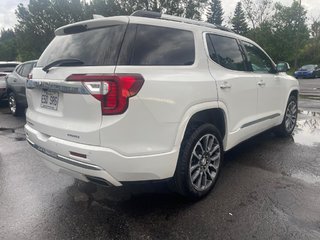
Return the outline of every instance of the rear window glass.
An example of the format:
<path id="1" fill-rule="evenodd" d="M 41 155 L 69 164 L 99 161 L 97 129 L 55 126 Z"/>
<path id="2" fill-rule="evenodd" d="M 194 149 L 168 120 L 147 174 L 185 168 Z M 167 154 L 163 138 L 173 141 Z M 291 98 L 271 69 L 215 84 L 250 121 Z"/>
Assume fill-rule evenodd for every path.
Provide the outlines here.
<path id="1" fill-rule="evenodd" d="M 244 71 L 246 70 L 246 66 L 245 59 L 243 52 L 241 51 L 236 39 L 231 38 L 212 34 L 209 35 L 211 41 L 206 43 L 214 45 L 213 46 L 212 51 L 210 54 L 211 59 L 226 68 L 233 70 Z M 210 48 L 208 48 L 209 50 L 210 52 Z"/>
<path id="2" fill-rule="evenodd" d="M 25 64 L 23 68 L 23 70 L 21 74 L 23 77 L 27 77 L 31 71 L 33 67 L 33 64 L 35 63 L 27 63 L 29 64 Z"/>
<path id="3" fill-rule="evenodd" d="M 122 65 L 193 65 L 195 58 L 194 36 L 191 31 L 182 30 L 164 27 L 143 25 L 131 25 L 127 36 L 132 38 L 128 44 L 128 47 L 124 46 L 123 50 L 127 52 L 120 55 L 125 57 L 127 59 L 120 58 L 119 64 Z M 130 34 L 130 29 L 136 33 L 134 38 L 134 34 Z M 124 45 L 127 45 L 128 39 L 127 38 Z"/>
<path id="4" fill-rule="evenodd" d="M 102 28 L 93 29 L 82 32 L 66 35 L 56 36 L 43 53 L 40 58 L 37 64 L 38 67 L 43 67 L 57 60 L 64 59 L 80 59 L 84 64 L 82 65 L 89 66 L 115 65 L 120 48 L 121 42 L 122 41 L 126 26 L 125 24 L 121 24 Z"/>

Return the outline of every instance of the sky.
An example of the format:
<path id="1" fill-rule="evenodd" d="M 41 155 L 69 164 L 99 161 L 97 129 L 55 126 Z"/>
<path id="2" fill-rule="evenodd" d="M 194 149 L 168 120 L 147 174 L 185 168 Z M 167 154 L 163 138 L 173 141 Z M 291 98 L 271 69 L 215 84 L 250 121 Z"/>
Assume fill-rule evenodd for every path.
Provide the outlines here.
<path id="1" fill-rule="evenodd" d="M 18 4 L 22 2 L 26 6 L 29 2 L 29 0 L 0 0 L 0 29 L 6 28 L 5 29 L 14 27 L 14 26 L 17 22 L 15 14 L 15 8 L 16 10 Z M 320 7 L 319 0 L 302 0 L 302 4 L 308 11 L 308 17 L 311 18 L 320 19 Z M 222 4 L 225 14 L 224 18 L 228 20 L 229 16 L 233 13 L 236 4 L 239 0 L 221 0 Z M 289 5 L 291 4 L 293 0 L 279 0 L 277 1 L 285 5 Z M 274 0 L 274 2 L 276 1 L 278 0 Z"/>

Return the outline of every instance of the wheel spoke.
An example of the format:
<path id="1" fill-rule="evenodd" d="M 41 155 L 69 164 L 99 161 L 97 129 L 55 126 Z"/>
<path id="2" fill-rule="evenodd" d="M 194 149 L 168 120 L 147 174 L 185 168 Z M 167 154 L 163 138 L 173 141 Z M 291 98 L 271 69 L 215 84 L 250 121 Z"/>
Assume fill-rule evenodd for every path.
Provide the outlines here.
<path id="1" fill-rule="evenodd" d="M 211 180 L 213 181 L 216 175 L 216 173 L 212 172 L 214 173 L 210 173 L 209 169 L 206 170 L 206 171 Z"/>
<path id="2" fill-rule="evenodd" d="M 203 177 L 203 183 L 202 187 L 204 187 L 204 189 L 207 185 L 207 176 L 206 172 L 203 172 L 202 179 Z"/>
<path id="3" fill-rule="evenodd" d="M 194 156 L 200 161 L 201 160 L 201 156 L 196 153 L 195 149 L 194 148 L 192 155 L 193 156 Z"/>
<path id="4" fill-rule="evenodd" d="M 193 165 L 190 169 L 191 174 L 195 169 L 199 168 L 201 166 L 198 164 Z"/>
<path id="5" fill-rule="evenodd" d="M 209 139 L 209 135 L 206 135 L 205 140 L 205 145 L 204 148 L 205 146 L 205 151 L 208 151 Z"/>
<path id="6" fill-rule="evenodd" d="M 291 109 L 290 109 L 292 113 L 295 113 L 296 109 L 296 105 L 293 101 L 291 104 Z"/>
<path id="7" fill-rule="evenodd" d="M 214 153 L 219 149 L 220 149 L 220 147 L 218 143 L 212 150 L 209 154 L 211 157 L 213 154 Z"/>
<path id="8" fill-rule="evenodd" d="M 290 119 L 291 118 L 287 118 L 285 123 L 286 129 L 289 129 Z"/>
<path id="9" fill-rule="evenodd" d="M 192 176 L 192 182 L 193 182 L 197 179 L 200 174 L 200 170 L 197 170 Z"/>
<path id="10" fill-rule="evenodd" d="M 196 184 L 199 189 L 201 188 L 202 177 L 203 173 L 201 171 L 200 176 L 198 179 Z"/>
<path id="11" fill-rule="evenodd" d="M 293 126 L 295 123 L 295 119 L 292 118 L 290 119 Z"/>
<path id="12" fill-rule="evenodd" d="M 210 138 L 209 142 L 208 151 L 211 151 L 214 143 L 214 139 L 212 138 Z"/>
<path id="13" fill-rule="evenodd" d="M 220 158 L 220 152 L 218 153 L 214 156 L 210 158 L 210 162 L 214 162 Z"/>
<path id="14" fill-rule="evenodd" d="M 199 141 L 196 146 L 199 146 L 202 152 L 202 154 L 205 152 L 203 147 L 200 141 Z"/>

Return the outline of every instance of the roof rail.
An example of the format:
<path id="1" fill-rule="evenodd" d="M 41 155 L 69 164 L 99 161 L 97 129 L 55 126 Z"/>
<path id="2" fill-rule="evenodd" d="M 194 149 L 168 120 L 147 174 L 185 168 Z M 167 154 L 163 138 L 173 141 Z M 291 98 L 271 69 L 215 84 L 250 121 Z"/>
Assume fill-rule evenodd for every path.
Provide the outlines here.
<path id="1" fill-rule="evenodd" d="M 230 32 L 234 32 L 231 29 L 221 26 L 205 22 L 201 21 L 194 20 L 186 18 L 169 15 L 157 12 L 141 10 L 137 10 L 130 15 L 132 16 L 145 17 L 149 18 L 153 18 L 167 20 L 178 22 L 186 23 L 211 28 L 217 29 Z"/>

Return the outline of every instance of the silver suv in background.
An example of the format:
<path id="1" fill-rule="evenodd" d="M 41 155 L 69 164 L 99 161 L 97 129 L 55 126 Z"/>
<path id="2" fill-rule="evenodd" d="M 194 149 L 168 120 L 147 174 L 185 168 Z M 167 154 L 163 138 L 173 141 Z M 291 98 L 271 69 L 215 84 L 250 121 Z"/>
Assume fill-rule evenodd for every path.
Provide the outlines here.
<path id="1" fill-rule="evenodd" d="M 13 72 L 7 75 L 6 78 L 7 90 L 6 90 L 8 98 L 10 111 L 15 116 L 19 115 L 23 113 L 27 107 L 26 90 L 26 82 L 29 75 L 36 64 L 37 60 L 31 60 L 33 61 L 28 61 L 21 64 L 15 68 Z"/>
<path id="2" fill-rule="evenodd" d="M 5 99 L 6 99 L 7 96 L 6 91 L 6 83 L 5 78 L 8 74 L 14 70 L 16 66 L 20 64 L 20 62 L 12 62 L 0 61 L 0 100 Z"/>

